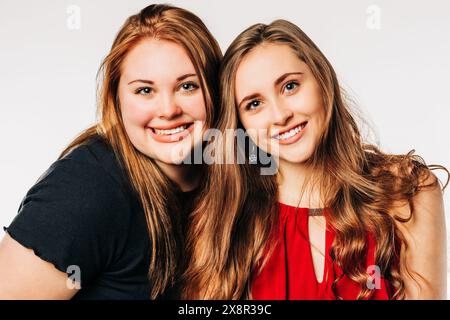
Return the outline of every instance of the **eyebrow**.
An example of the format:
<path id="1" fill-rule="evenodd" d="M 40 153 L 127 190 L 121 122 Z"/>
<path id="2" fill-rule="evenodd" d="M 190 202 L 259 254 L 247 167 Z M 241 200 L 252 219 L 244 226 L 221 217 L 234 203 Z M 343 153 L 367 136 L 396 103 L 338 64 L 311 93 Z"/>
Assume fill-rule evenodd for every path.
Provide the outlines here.
<path id="1" fill-rule="evenodd" d="M 155 83 L 151 80 L 143 79 L 137 79 L 128 83 L 128 85 L 129 85 L 136 82 L 140 82 L 149 84 L 153 85 Z M 193 73 L 189 73 L 181 76 L 176 79 L 177 82 L 181 81 L 185 79 L 193 76 L 197 76 L 197 74 Z"/>
<path id="2" fill-rule="evenodd" d="M 294 75 L 300 75 L 305 74 L 302 72 L 291 72 L 281 75 L 280 77 L 275 80 L 274 85 L 276 86 L 280 84 L 282 82 L 289 76 Z M 238 105 L 238 107 L 240 107 L 244 101 L 253 99 L 261 95 L 258 93 L 254 93 L 243 98 L 241 101 Z"/>
<path id="3" fill-rule="evenodd" d="M 240 108 L 243 103 L 248 100 L 250 100 L 256 98 L 261 95 L 259 93 L 255 93 L 250 95 L 249 95 L 243 98 L 239 104 L 238 103 L 238 108 Z"/>
<path id="4" fill-rule="evenodd" d="M 280 76 L 275 82 L 275 86 L 279 85 L 282 82 L 289 76 L 294 75 L 301 75 L 304 73 L 302 72 L 289 72 L 291 73 L 286 73 Z"/>

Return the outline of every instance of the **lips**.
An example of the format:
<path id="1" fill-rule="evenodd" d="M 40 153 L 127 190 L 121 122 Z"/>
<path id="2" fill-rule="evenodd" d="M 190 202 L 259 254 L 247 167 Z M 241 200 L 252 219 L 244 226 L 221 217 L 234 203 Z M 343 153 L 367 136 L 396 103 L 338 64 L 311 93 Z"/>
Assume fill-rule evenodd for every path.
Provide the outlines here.
<path id="1" fill-rule="evenodd" d="M 186 124 L 170 129 L 161 129 L 153 128 L 154 132 L 158 135 L 169 135 L 178 133 L 184 130 L 188 127 L 188 124 Z"/>
<path id="2" fill-rule="evenodd" d="M 275 140 L 280 144 L 282 145 L 286 145 L 291 144 L 296 142 L 303 136 L 305 128 L 308 122 L 304 120 L 304 122 L 292 126 L 287 129 L 281 131 L 277 134 L 273 135 L 271 138 Z"/>
<path id="3" fill-rule="evenodd" d="M 301 130 L 307 125 L 308 121 L 304 121 L 299 124 L 294 125 L 285 130 L 281 130 L 276 134 L 271 136 L 271 138 L 275 138 L 278 139 L 284 135 L 291 133 L 292 135 L 293 131 L 299 131 Z"/>
<path id="4" fill-rule="evenodd" d="M 152 127 L 146 127 L 149 129 L 150 133 L 154 140 L 161 142 L 168 143 L 177 142 L 181 140 L 190 134 L 194 127 L 192 122 L 185 122 L 183 123 L 176 123 L 171 125 Z"/>

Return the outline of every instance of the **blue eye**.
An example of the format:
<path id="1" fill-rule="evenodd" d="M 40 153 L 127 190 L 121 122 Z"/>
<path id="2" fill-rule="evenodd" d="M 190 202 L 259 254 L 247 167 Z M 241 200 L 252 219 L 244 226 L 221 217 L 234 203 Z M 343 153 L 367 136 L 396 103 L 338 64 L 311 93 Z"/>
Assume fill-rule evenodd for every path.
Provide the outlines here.
<path id="1" fill-rule="evenodd" d="M 184 83 L 181 85 L 181 89 L 185 91 L 193 91 L 199 88 L 200 87 L 196 84 L 192 82 L 186 82 L 188 83 Z"/>
<path id="2" fill-rule="evenodd" d="M 253 110 L 259 107 L 260 105 L 260 101 L 256 100 L 254 100 L 250 102 L 246 105 L 246 109 L 249 110 Z"/>
<path id="3" fill-rule="evenodd" d="M 293 91 L 294 90 L 298 87 L 298 83 L 294 81 L 291 81 L 286 84 L 284 88 L 285 88 L 285 89 L 288 93 Z"/>
<path id="4" fill-rule="evenodd" d="M 137 93 L 135 94 L 148 95 L 153 91 L 152 88 L 148 87 L 141 87 L 143 88 L 138 88 L 135 92 Z"/>

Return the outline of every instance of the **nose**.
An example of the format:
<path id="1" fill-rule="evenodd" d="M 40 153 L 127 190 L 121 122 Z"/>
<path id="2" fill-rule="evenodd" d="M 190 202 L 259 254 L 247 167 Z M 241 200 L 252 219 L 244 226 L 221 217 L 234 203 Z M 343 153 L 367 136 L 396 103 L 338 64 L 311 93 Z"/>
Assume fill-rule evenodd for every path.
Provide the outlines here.
<path id="1" fill-rule="evenodd" d="M 272 116 L 273 124 L 276 125 L 282 126 L 286 124 L 292 118 L 293 114 L 292 110 L 290 108 L 280 101 L 274 101 L 272 104 Z"/>
<path id="2" fill-rule="evenodd" d="M 171 119 L 175 118 L 183 113 L 182 109 L 177 103 L 175 98 L 173 94 L 169 92 L 165 93 L 162 93 L 160 103 L 158 109 L 159 117 L 167 119 Z"/>

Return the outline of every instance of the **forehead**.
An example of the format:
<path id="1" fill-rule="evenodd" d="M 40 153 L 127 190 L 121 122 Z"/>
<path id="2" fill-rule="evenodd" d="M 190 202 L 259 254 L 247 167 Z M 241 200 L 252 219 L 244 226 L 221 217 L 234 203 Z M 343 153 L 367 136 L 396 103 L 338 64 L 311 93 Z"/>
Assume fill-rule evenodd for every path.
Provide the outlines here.
<path id="1" fill-rule="evenodd" d="M 191 73 L 195 73 L 195 69 L 192 62 L 184 48 L 180 45 L 174 42 L 150 38 L 146 38 L 137 43 L 127 54 L 121 66 L 122 76 L 126 78 L 133 77 L 140 77 L 152 80 L 161 76 L 168 76 L 172 74 L 177 77 L 184 74 Z"/>
<path id="2" fill-rule="evenodd" d="M 273 87 L 275 80 L 283 74 L 291 72 L 306 72 L 308 67 L 304 62 L 300 60 L 294 51 L 288 45 L 280 44 L 262 44 L 250 51 L 243 59 L 238 66 L 236 73 L 236 79 L 235 83 L 236 89 L 236 94 L 240 99 L 245 95 L 251 94 L 268 87 Z"/>

